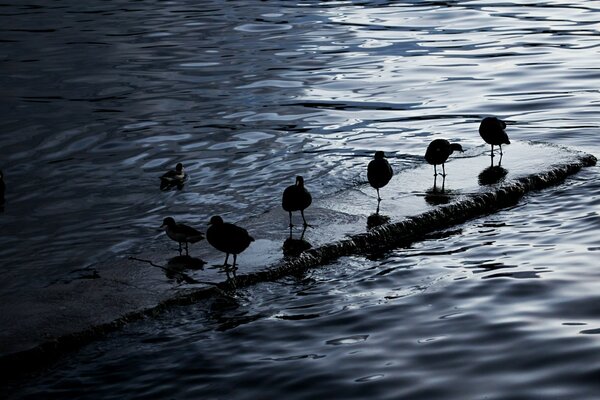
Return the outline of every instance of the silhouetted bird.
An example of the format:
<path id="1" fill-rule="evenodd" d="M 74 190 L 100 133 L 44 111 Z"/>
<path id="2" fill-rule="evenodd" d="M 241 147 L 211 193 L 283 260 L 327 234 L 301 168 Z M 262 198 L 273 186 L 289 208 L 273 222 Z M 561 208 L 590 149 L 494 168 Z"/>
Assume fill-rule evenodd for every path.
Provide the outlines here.
<path id="1" fill-rule="evenodd" d="M 426 161 L 434 166 L 434 176 L 437 176 L 437 165 L 441 164 L 443 169 L 442 176 L 445 177 L 445 167 L 444 165 L 448 158 L 454 151 L 458 151 L 463 152 L 462 146 L 457 143 L 451 143 L 447 140 L 443 139 L 434 139 L 429 145 L 426 151 L 425 156 Z"/>
<path id="2" fill-rule="evenodd" d="M 506 123 L 496 117 L 487 117 L 482 120 L 480 125 L 479 130 L 480 135 L 484 140 L 487 143 L 491 145 L 491 158 L 494 157 L 493 153 L 493 149 L 494 145 L 498 145 L 500 148 L 500 154 L 502 157 L 502 144 L 510 144 L 510 141 L 504 129 L 506 128 Z"/>
<path id="3" fill-rule="evenodd" d="M 174 186 L 182 186 L 185 180 L 186 176 L 183 165 L 182 163 L 177 163 L 175 170 L 170 170 L 165 173 L 160 177 L 161 183 L 160 188 L 162 190 L 170 188 Z"/>
<path id="4" fill-rule="evenodd" d="M 393 170 L 385 156 L 384 151 L 376 151 L 373 160 L 369 162 L 367 174 L 368 180 L 371 186 L 377 190 L 378 201 L 382 201 L 379 194 L 379 189 L 387 185 L 391 179 L 393 175 Z"/>
<path id="5" fill-rule="evenodd" d="M 206 232 L 207 240 L 213 247 L 222 252 L 226 253 L 224 265 L 227 265 L 229 254 L 233 254 L 233 269 L 236 266 L 237 255 L 244 251 L 255 239 L 248 234 L 247 230 L 230 223 L 225 223 L 220 216 L 213 216 L 210 220 L 209 225 L 210 225 Z"/>
<path id="6" fill-rule="evenodd" d="M 3 173 L 0 169 L 0 205 L 4 204 L 5 202 L 5 189 L 6 187 L 3 178 Z"/>
<path id="7" fill-rule="evenodd" d="M 283 193 L 282 202 L 282 206 L 284 210 L 289 212 L 289 226 L 292 227 L 292 212 L 300 210 L 303 220 L 304 226 L 308 226 L 308 225 L 304 216 L 304 210 L 309 207 L 312 202 L 312 198 L 310 194 L 304 186 L 304 180 L 302 176 L 297 176 L 295 185 L 288 186 Z"/>
<path id="8" fill-rule="evenodd" d="M 172 217 L 168 217 L 163 220 L 163 225 L 161 226 L 165 231 L 168 237 L 175 241 L 179 243 L 179 253 L 182 254 L 182 243 L 185 243 L 186 256 L 189 254 L 188 249 L 188 243 L 195 243 L 203 239 L 204 237 L 203 233 L 187 225 L 180 223 L 176 223 Z"/>

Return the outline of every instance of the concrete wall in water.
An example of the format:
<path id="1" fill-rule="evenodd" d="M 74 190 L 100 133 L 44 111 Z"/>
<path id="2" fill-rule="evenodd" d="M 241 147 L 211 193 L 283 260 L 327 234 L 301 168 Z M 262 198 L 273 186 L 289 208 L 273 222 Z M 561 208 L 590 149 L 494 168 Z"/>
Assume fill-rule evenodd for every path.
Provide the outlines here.
<path id="1" fill-rule="evenodd" d="M 315 201 L 305 214 L 311 226 L 302 234 L 302 221 L 298 213 L 293 217 L 296 224 L 290 235 L 287 213 L 278 208 L 242 221 L 233 221 L 246 228 L 256 240 L 238 259 L 239 270 L 235 282 L 227 281 L 219 266 L 224 262 L 224 256 L 213 249 L 204 241 L 190 246 L 191 258 L 178 257 L 176 245 L 161 235 L 158 239 L 164 241 L 164 252 L 138 255 L 134 258 L 97 267 L 98 276 L 61 283 L 45 288 L 38 298 L 25 299 L 18 305 L 0 305 L 0 312 L 3 329 L 0 333 L 0 367 L 4 378 L 36 367 L 67 351 L 139 317 L 157 312 L 172 304 L 182 304 L 259 282 L 273 280 L 327 263 L 341 256 L 376 253 L 408 244 L 421 239 L 424 235 L 515 204 L 527 193 L 557 184 L 584 167 L 595 165 L 597 159 L 591 155 L 542 143 L 516 142 L 504 148 L 502 167 L 490 167 L 489 146 L 482 146 L 452 155 L 446 166 L 446 180 L 440 176 L 434 181 L 433 168 L 423 161 L 415 163 L 414 168 L 398 171 L 389 184 L 381 190 L 382 200 L 378 214 L 375 191 L 367 183 Z M 290 176 L 290 182 L 274 188 L 273 195 L 279 197 L 286 185 L 293 183 Z M 310 180 L 305 185 L 310 191 Z"/>

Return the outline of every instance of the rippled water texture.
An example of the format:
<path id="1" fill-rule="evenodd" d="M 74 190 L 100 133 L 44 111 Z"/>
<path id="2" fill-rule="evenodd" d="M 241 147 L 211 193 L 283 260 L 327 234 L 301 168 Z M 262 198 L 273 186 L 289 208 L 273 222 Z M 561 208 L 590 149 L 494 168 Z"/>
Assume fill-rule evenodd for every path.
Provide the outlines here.
<path id="1" fill-rule="evenodd" d="M 512 139 L 545 141 L 599 154 L 600 101 L 599 86 L 600 7 L 593 1 L 509 2 L 463 1 L 363 2 L 217 1 L 66 1 L 38 4 L 4 4 L 0 9 L 2 118 L 0 122 L 0 164 L 8 187 L 6 206 L 0 216 L 0 296 L 7 300 L 72 276 L 74 270 L 155 246 L 158 226 L 166 214 L 204 227 L 209 216 L 218 212 L 233 221 L 278 206 L 280 191 L 302 173 L 315 197 L 365 181 L 364 166 L 374 150 L 385 150 L 397 168 L 421 162 L 426 142 L 441 134 L 470 148 L 482 144 L 476 129 L 482 116 L 493 114 L 505 119 Z M 558 187 L 533 196 L 513 209 L 458 227 L 456 232 L 372 259 L 350 258 L 294 280 L 257 286 L 239 294 L 238 305 L 217 301 L 173 311 L 159 320 L 139 323 L 67 359 L 16 393 L 59 398 L 133 398 L 137 397 L 214 398 L 314 398 L 321 395 L 343 398 L 597 398 L 600 369 L 600 326 L 597 294 L 599 237 L 599 168 L 594 166 Z M 191 178 L 182 191 L 159 192 L 157 176 L 179 161 L 184 163 Z"/>

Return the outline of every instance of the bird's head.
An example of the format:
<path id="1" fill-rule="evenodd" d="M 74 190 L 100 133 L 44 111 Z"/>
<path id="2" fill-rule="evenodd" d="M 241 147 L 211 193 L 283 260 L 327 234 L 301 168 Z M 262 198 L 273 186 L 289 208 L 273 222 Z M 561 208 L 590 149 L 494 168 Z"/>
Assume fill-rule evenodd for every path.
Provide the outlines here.
<path id="1" fill-rule="evenodd" d="M 301 176 L 297 176 L 296 179 L 296 186 L 303 187 L 304 185 L 304 178 Z"/>
<path id="2" fill-rule="evenodd" d="M 171 217 L 166 217 L 165 219 L 164 217 L 163 223 L 161 226 L 161 228 L 167 227 L 171 227 L 176 225 L 175 220 Z"/>
<path id="3" fill-rule="evenodd" d="M 461 145 L 457 143 L 451 143 L 450 148 L 453 151 L 451 152 L 457 151 L 464 152 L 464 151 Z"/>
<path id="4" fill-rule="evenodd" d="M 212 216 L 209 222 L 209 225 L 221 225 L 224 223 L 222 218 L 219 216 Z"/>
<path id="5" fill-rule="evenodd" d="M 182 172 L 184 168 L 182 163 L 178 163 L 176 166 L 176 170 L 179 174 L 180 173 Z"/>
<path id="6" fill-rule="evenodd" d="M 380 160 L 385 158 L 385 153 L 382 151 L 376 151 L 374 155 L 374 159 L 376 160 Z"/>

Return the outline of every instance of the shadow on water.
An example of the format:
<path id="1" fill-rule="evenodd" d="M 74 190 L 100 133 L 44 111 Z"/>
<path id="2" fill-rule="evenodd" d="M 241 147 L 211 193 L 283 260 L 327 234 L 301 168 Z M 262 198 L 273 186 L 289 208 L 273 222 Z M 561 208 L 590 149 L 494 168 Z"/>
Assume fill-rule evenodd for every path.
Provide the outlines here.
<path id="1" fill-rule="evenodd" d="M 478 181 L 480 186 L 491 185 L 496 184 L 504 180 L 509 171 L 499 165 L 496 166 L 491 166 L 484 169 L 478 176 Z"/>
<path id="2" fill-rule="evenodd" d="M 187 275 L 185 271 L 192 270 L 203 270 L 206 262 L 198 258 L 195 258 L 188 255 L 181 255 L 169 259 L 165 268 L 163 269 L 167 278 L 176 280 L 179 283 L 196 283 L 195 280 Z"/>
<path id="3" fill-rule="evenodd" d="M 448 204 L 451 200 L 453 196 L 449 191 L 445 191 L 442 185 L 441 189 L 434 185 L 433 187 L 426 191 L 424 198 L 428 205 L 434 206 Z"/>
<path id="4" fill-rule="evenodd" d="M 288 258 L 293 257 L 297 257 L 303 252 L 313 247 L 308 241 L 304 240 L 304 235 L 306 231 L 307 227 L 305 225 L 299 239 L 294 239 L 293 236 L 292 228 L 290 228 L 290 234 L 288 238 L 284 242 L 282 248 L 284 256 Z"/>
<path id="5" fill-rule="evenodd" d="M 378 209 L 376 213 L 369 215 L 367 219 L 367 229 L 369 230 L 374 228 L 378 226 L 384 225 L 390 221 L 390 217 L 382 214 L 379 214 Z"/>

